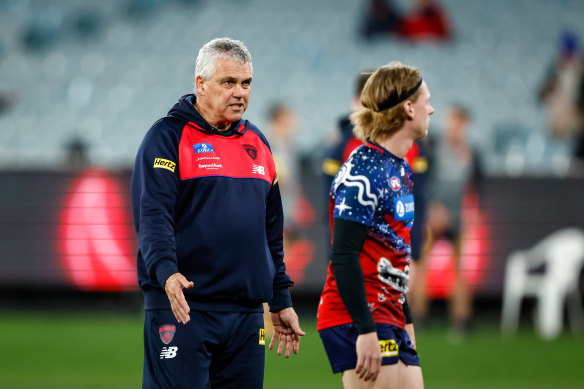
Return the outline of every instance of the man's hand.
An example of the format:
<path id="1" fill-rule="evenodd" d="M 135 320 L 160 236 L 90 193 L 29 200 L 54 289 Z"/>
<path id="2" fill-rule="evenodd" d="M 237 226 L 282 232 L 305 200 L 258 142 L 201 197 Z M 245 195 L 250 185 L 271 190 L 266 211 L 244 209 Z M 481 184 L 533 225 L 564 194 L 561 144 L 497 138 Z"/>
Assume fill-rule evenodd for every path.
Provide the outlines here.
<path id="1" fill-rule="evenodd" d="M 271 351 L 279 339 L 278 355 L 282 355 L 284 348 L 286 347 L 285 358 L 289 358 L 293 349 L 294 354 L 298 354 L 299 349 L 300 337 L 306 335 L 299 326 L 298 316 L 291 306 L 278 312 L 271 312 L 271 317 L 274 329 L 274 332 L 269 347 Z"/>
<path id="2" fill-rule="evenodd" d="M 380 347 L 376 331 L 369 333 L 359 335 L 356 342 L 357 362 L 356 369 L 355 371 L 359 378 L 368 381 L 368 380 L 375 381 L 380 371 L 382 358 Z"/>
<path id="3" fill-rule="evenodd" d="M 190 308 L 186 300 L 183 292 L 183 288 L 190 288 L 194 286 L 193 282 L 188 280 L 180 273 L 174 273 L 165 281 L 165 291 L 170 301 L 172 310 L 176 318 L 179 323 L 187 324 L 190 320 Z"/>
<path id="4" fill-rule="evenodd" d="M 414 326 L 412 323 L 405 325 L 405 329 L 413 344 L 413 347 L 415 350 L 416 346 L 415 335 Z"/>

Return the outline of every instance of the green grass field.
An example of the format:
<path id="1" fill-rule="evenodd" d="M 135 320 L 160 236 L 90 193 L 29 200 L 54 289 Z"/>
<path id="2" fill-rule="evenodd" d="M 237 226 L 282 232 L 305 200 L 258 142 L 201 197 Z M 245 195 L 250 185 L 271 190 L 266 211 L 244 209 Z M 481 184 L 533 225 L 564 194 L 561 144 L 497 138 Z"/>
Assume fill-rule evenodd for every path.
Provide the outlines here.
<path id="1" fill-rule="evenodd" d="M 0 388 L 60 388 L 138 388 L 141 384 L 142 346 L 142 315 L 89 314 L 42 314 L 2 312 L 0 316 Z M 538 339 L 531 328 L 523 328 L 516 338 L 502 338 L 493 324 L 477 328 L 465 341 L 456 345 L 449 343 L 445 328 L 439 326 L 416 335 L 421 356 L 426 388 L 533 388 L 584 388 L 584 337 L 566 333 L 556 341 L 548 342 Z M 340 376 L 332 374 L 313 320 L 301 316 L 301 323 L 307 334 L 302 340 L 300 354 L 288 360 L 277 356 L 275 350 L 267 351 L 265 388 L 284 389 L 314 388 L 323 389 L 340 387 Z"/>

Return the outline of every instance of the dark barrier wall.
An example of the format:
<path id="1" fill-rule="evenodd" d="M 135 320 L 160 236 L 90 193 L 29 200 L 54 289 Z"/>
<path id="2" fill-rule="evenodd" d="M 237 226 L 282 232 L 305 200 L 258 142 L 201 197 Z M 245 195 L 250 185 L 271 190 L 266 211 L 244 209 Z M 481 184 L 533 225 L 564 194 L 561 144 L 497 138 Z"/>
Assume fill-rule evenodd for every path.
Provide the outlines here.
<path id="1" fill-rule="evenodd" d="M 66 288 L 95 291 L 131 291 L 137 289 L 135 266 L 137 243 L 130 209 L 129 186 L 131 171 L 106 171 L 98 169 L 72 173 L 43 171 L 0 172 L 0 286 L 5 289 L 16 288 Z M 505 262 L 512 250 L 528 248 L 547 235 L 561 228 L 571 226 L 584 229 L 584 180 L 546 178 L 490 178 L 485 181 L 481 198 L 467 196 L 463 213 L 466 223 L 463 247 L 463 266 L 465 277 L 479 296 L 500 296 Z M 306 201 L 300 204 L 298 229 L 286 241 L 286 259 L 288 270 L 296 283 L 295 292 L 320 293 L 326 273 L 328 248 L 327 227 L 321 217 L 322 196 L 314 191 L 321 186 L 315 179 L 306 183 Z M 446 242 L 439 242 L 432 251 L 428 287 L 434 297 L 442 297 L 449 293 L 453 275 L 450 257 L 451 249 Z"/>

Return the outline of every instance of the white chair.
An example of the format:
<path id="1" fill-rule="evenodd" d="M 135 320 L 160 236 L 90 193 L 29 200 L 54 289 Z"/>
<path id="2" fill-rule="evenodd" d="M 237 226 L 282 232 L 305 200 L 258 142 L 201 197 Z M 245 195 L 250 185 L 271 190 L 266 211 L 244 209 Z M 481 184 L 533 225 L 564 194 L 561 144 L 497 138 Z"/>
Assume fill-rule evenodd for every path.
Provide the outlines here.
<path id="1" fill-rule="evenodd" d="M 536 328 L 542 338 L 550 340 L 555 338 L 562 332 L 564 308 L 564 302 L 567 302 L 569 320 L 573 330 L 578 330 L 584 327 L 584 311 L 579 286 L 580 274 L 584 261 L 584 231 L 574 228 L 566 228 L 557 231 L 546 237 L 530 249 L 514 251 L 509 257 L 506 264 L 503 297 L 502 317 L 501 326 L 504 333 L 516 333 L 518 325 L 522 298 L 527 296 L 536 298 L 537 308 L 535 314 L 535 322 Z M 541 267 L 545 264 L 545 272 L 534 274 L 533 270 Z"/>

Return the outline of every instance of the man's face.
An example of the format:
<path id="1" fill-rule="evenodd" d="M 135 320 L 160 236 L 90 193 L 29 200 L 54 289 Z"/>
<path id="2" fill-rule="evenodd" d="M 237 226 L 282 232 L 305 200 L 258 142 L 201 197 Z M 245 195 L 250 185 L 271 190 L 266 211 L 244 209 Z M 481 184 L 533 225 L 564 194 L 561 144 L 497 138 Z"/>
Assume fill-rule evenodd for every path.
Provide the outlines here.
<path id="1" fill-rule="evenodd" d="M 413 105 L 414 110 L 413 123 L 416 130 L 419 134 L 419 139 L 427 135 L 430 122 L 430 116 L 435 112 L 430 102 L 430 98 L 431 96 L 425 81 L 423 81 L 420 87 L 421 93 L 417 101 Z"/>
<path id="2" fill-rule="evenodd" d="M 250 64 L 243 64 L 228 57 L 219 57 L 216 61 L 213 76 L 207 81 L 198 76 L 196 81 L 198 98 L 197 103 L 201 105 L 204 109 L 203 115 L 210 124 L 220 129 L 240 120 L 248 105 L 252 76 L 252 72 Z"/>
<path id="3" fill-rule="evenodd" d="M 468 128 L 468 120 L 464 114 L 455 109 L 452 108 L 447 111 L 447 113 L 444 118 L 444 135 L 450 142 L 455 143 L 459 143 L 465 140 Z"/>

